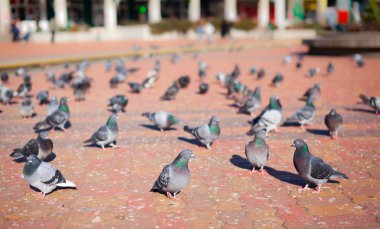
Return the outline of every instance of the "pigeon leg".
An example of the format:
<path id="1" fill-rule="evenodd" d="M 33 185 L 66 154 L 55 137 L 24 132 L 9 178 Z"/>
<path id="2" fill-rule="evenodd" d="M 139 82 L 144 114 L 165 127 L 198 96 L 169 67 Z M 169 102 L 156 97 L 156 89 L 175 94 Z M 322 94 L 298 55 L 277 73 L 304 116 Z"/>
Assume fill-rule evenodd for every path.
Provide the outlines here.
<path id="1" fill-rule="evenodd" d="M 41 195 L 42 199 L 45 199 L 46 196 L 45 193 L 41 192 Z"/>
<path id="2" fill-rule="evenodd" d="M 255 165 L 249 173 L 250 174 L 254 174 L 256 172 L 255 167 Z"/>
<path id="3" fill-rule="evenodd" d="M 110 146 L 115 149 L 119 148 L 120 147 L 114 144 L 115 143 L 110 143 Z"/>
<path id="4" fill-rule="evenodd" d="M 207 149 L 210 150 L 211 150 L 211 148 L 210 144 L 206 144 Z"/>
<path id="5" fill-rule="evenodd" d="M 264 173 L 263 174 L 263 170 L 264 166 L 263 165 L 260 169 L 260 173 L 262 177 Z"/>
<path id="6" fill-rule="evenodd" d="M 101 145 L 102 150 L 106 150 L 105 149 L 104 145 Z"/>
<path id="7" fill-rule="evenodd" d="M 299 188 L 298 191 L 301 192 L 302 192 L 308 189 L 309 184 L 306 184 L 304 188 Z"/>
<path id="8" fill-rule="evenodd" d="M 316 191 L 313 191 L 313 193 L 320 193 L 321 189 L 321 185 L 319 185 L 318 184 L 317 189 Z"/>
<path id="9" fill-rule="evenodd" d="M 162 133 L 164 131 L 161 127 L 160 130 Z"/>
<path id="10" fill-rule="evenodd" d="M 175 194 L 173 195 L 169 192 L 166 193 L 166 194 L 168 198 L 173 199 L 171 200 L 176 200 Z"/>

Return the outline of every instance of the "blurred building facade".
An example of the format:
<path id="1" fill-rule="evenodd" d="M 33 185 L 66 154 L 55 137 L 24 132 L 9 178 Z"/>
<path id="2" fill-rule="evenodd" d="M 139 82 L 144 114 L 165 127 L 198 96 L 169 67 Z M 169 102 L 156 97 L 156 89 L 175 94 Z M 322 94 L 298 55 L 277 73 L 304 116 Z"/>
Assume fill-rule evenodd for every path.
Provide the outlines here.
<path id="1" fill-rule="evenodd" d="M 181 19 L 188 20 L 195 22 L 204 17 L 224 18 L 229 21 L 234 21 L 242 19 L 250 19 L 257 20 L 258 28 L 267 28 L 268 23 L 273 23 L 280 29 L 284 29 L 289 25 L 302 21 L 309 23 L 315 23 L 326 24 L 329 13 L 329 8 L 335 8 L 339 7 L 352 13 L 354 7 L 360 12 L 368 0 L 160 0 L 40 0 L 0 0 L 0 23 L 1 33 L 6 33 L 9 29 L 12 19 L 18 18 L 22 21 L 29 21 L 27 29 L 45 31 L 49 31 L 49 20 L 55 17 L 55 22 L 59 28 L 64 29 L 70 28 L 74 25 L 85 25 L 91 27 L 104 27 L 110 30 L 116 29 L 118 26 L 136 23 L 154 23 L 159 22 L 163 19 Z"/>

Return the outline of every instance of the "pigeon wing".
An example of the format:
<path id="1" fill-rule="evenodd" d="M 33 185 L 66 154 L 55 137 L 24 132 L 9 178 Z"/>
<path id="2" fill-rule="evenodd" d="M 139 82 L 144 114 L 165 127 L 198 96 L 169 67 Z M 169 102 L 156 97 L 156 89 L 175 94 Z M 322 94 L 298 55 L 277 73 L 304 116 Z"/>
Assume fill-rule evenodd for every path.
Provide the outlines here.
<path id="1" fill-rule="evenodd" d="M 319 158 L 312 156 L 310 160 L 311 166 L 311 177 L 315 179 L 327 179 L 333 174 L 334 170 L 327 164 L 322 160 Z"/>

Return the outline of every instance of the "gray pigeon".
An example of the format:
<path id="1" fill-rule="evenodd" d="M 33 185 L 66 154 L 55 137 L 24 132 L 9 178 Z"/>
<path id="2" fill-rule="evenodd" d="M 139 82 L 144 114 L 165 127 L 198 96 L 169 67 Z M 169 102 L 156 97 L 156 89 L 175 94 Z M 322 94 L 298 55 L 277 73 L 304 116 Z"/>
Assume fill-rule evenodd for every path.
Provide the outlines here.
<path id="1" fill-rule="evenodd" d="M 247 99 L 242 107 L 240 107 L 238 113 L 252 114 L 254 112 L 260 108 L 261 104 L 261 88 L 259 87 L 258 86 L 255 90 L 248 99 Z"/>
<path id="2" fill-rule="evenodd" d="M 320 73 L 320 69 L 316 67 L 312 68 L 310 68 L 306 74 L 307 77 L 314 77 L 316 75 Z"/>
<path id="3" fill-rule="evenodd" d="M 310 100 L 315 100 L 320 97 L 321 91 L 321 87 L 320 83 L 316 83 L 313 87 L 309 88 L 304 94 L 301 99 L 306 100 L 312 99 Z"/>
<path id="4" fill-rule="evenodd" d="M 219 119 L 215 116 L 212 116 L 209 122 L 199 127 L 192 128 L 188 126 L 184 126 L 184 131 L 185 131 L 191 134 L 199 141 L 209 149 L 211 149 L 211 146 L 213 143 L 220 135 Z"/>
<path id="5" fill-rule="evenodd" d="M 122 112 L 126 112 L 126 110 L 125 109 L 128 104 L 129 101 L 127 97 L 123 95 L 116 95 L 109 99 L 109 104 L 107 105 L 111 107 L 112 111 L 116 113 Z"/>
<path id="6" fill-rule="evenodd" d="M 14 92 L 10 89 L 0 84 L 0 101 L 1 101 L 5 104 L 9 105 L 10 104 L 12 99 L 14 96 Z"/>
<path id="7" fill-rule="evenodd" d="M 38 101 L 39 105 L 48 104 L 49 104 L 49 98 L 48 100 L 49 94 L 49 92 L 47 91 L 39 91 L 36 96 L 36 97 Z"/>
<path id="8" fill-rule="evenodd" d="M 199 94 L 205 94 L 207 93 L 209 89 L 209 85 L 206 83 L 201 83 L 199 86 Z"/>
<path id="9" fill-rule="evenodd" d="M 337 113 L 335 109 L 333 109 L 329 112 L 330 113 L 326 115 L 324 120 L 327 127 L 329 131 L 331 138 L 337 138 L 339 132 L 342 126 L 343 121 L 341 115 Z"/>
<path id="10" fill-rule="evenodd" d="M 59 128 L 64 131 L 66 122 L 69 120 L 70 116 L 69 108 L 67 104 L 68 100 L 65 96 L 60 100 L 60 104 L 59 108 L 50 115 L 46 117 L 44 121 L 38 122 L 33 128 L 35 132 L 39 132 L 44 130 L 48 130 L 52 129 L 54 132 L 54 128 L 58 127 Z"/>
<path id="11" fill-rule="evenodd" d="M 307 101 L 305 106 L 298 110 L 297 110 L 295 114 L 285 120 L 284 124 L 286 125 L 288 124 L 297 123 L 301 125 L 301 128 L 303 128 L 305 124 L 311 122 L 314 117 L 316 112 L 316 108 L 314 104 L 313 103 L 313 99 L 312 101 L 311 99 Z"/>
<path id="12" fill-rule="evenodd" d="M 117 118 L 116 114 L 112 114 L 108 119 L 106 124 L 102 126 L 93 134 L 91 138 L 83 142 L 86 143 L 91 143 L 99 145 L 104 151 L 104 146 L 108 145 L 109 144 L 112 148 L 116 148 L 118 147 L 114 144 L 118 136 L 118 129 Z"/>
<path id="13" fill-rule="evenodd" d="M 252 125 L 250 131 L 246 134 L 250 135 L 254 135 L 257 131 L 265 129 L 267 133 L 268 132 L 272 130 L 277 130 L 277 125 L 281 122 L 282 116 L 282 106 L 279 100 L 276 96 L 271 96 L 269 103 L 269 104 L 256 118 L 252 120 L 251 125 Z"/>
<path id="14" fill-rule="evenodd" d="M 295 168 L 299 174 L 306 182 L 305 188 L 299 190 L 305 191 L 308 187 L 310 183 L 317 186 L 317 193 L 321 192 L 320 191 L 321 185 L 325 184 L 329 179 L 338 178 L 342 178 L 349 179 L 345 174 L 338 172 L 333 169 L 321 159 L 313 155 L 309 151 L 308 146 L 305 141 L 297 138 L 291 146 L 296 148 L 294 154 L 293 161 Z"/>
<path id="15" fill-rule="evenodd" d="M 175 80 L 172 85 L 166 90 L 164 94 L 160 99 L 163 100 L 174 100 L 176 95 L 177 94 L 178 94 L 180 88 L 177 82 Z"/>
<path id="16" fill-rule="evenodd" d="M 52 153 L 53 147 L 53 142 L 52 140 L 48 138 L 48 136 L 47 132 L 40 132 L 37 137 L 38 138 L 29 140 L 23 148 L 18 148 L 14 149 L 10 156 L 14 158 L 14 160 L 25 158 L 32 154 L 37 155 L 37 156 L 40 160 L 44 160 Z"/>
<path id="17" fill-rule="evenodd" d="M 22 117 L 25 118 L 31 118 L 33 116 L 34 112 L 34 106 L 30 98 L 26 97 L 25 96 L 23 100 L 19 105 L 19 111 Z"/>
<path id="18" fill-rule="evenodd" d="M 32 154 L 32 155 L 28 156 L 23 171 L 23 175 L 25 179 L 32 187 L 36 188 L 42 192 L 43 198 L 47 194 L 53 191 L 57 187 L 72 188 L 76 188 L 75 184 L 65 179 L 60 171 L 53 166 L 46 162 L 41 161 L 36 155 Z"/>
<path id="19" fill-rule="evenodd" d="M 266 131 L 264 130 L 260 130 L 255 134 L 255 138 L 246 145 L 245 149 L 245 153 L 247 158 L 249 162 L 253 167 L 252 171 L 249 173 L 251 174 L 255 172 L 255 168 L 258 167 L 260 170 L 261 175 L 263 175 L 263 169 L 269 157 L 269 148 L 265 141 L 266 135 Z"/>
<path id="20" fill-rule="evenodd" d="M 326 69 L 327 73 L 328 74 L 332 74 L 335 70 L 334 66 L 330 61 L 327 66 L 327 71 Z"/>
<path id="21" fill-rule="evenodd" d="M 157 191 L 160 192 L 165 193 L 168 198 L 175 200 L 177 200 L 176 194 L 182 191 L 188 182 L 190 178 L 190 172 L 188 167 L 188 163 L 191 158 L 194 158 L 193 152 L 189 148 L 180 153 L 172 163 L 165 166 L 162 171 L 158 178 L 151 189 L 151 192 Z"/>
<path id="22" fill-rule="evenodd" d="M 355 63 L 356 61 L 357 66 L 362 67 L 364 66 L 365 62 L 363 56 L 360 54 L 355 54 L 354 57 L 353 56 Z"/>
<path id="23" fill-rule="evenodd" d="M 142 114 L 142 116 L 144 116 L 148 118 L 151 121 L 159 128 L 161 132 L 165 129 L 166 129 L 180 122 L 179 121 L 173 114 L 165 111 L 159 111 L 157 112 L 151 113 L 147 112 Z"/>
<path id="24" fill-rule="evenodd" d="M 142 89 L 143 89 L 142 84 L 133 82 L 130 82 L 128 83 L 131 89 L 131 92 L 134 93 L 140 93 Z"/>
<path id="25" fill-rule="evenodd" d="M 51 98 L 47 107 L 47 114 L 48 116 L 55 112 L 58 109 L 59 105 L 58 100 L 56 96 L 55 96 L 51 97 Z"/>
<path id="26" fill-rule="evenodd" d="M 380 97 L 374 97 L 366 96 L 362 94 L 359 95 L 359 96 L 363 103 L 373 108 L 374 109 L 376 114 L 378 114 L 380 110 Z"/>

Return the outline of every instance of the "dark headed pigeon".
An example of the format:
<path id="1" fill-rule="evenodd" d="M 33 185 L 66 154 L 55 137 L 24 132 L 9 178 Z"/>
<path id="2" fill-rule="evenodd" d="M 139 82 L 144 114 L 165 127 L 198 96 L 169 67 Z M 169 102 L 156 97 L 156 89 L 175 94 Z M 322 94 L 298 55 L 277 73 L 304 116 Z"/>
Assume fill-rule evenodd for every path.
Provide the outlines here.
<path id="1" fill-rule="evenodd" d="M 121 112 L 125 112 L 125 107 L 127 106 L 128 102 L 129 101 L 127 97 L 123 95 L 116 95 L 109 99 L 109 104 L 107 105 L 111 107 L 113 112 L 117 113 Z"/>
<path id="2" fill-rule="evenodd" d="M 166 90 L 164 94 L 160 99 L 163 100 L 174 100 L 176 95 L 177 93 L 178 95 L 179 90 L 179 86 L 177 82 L 175 80 L 172 85 Z"/>
<path id="3" fill-rule="evenodd" d="M 339 130 L 341 129 L 343 121 L 341 115 L 337 113 L 335 109 L 333 109 L 329 112 L 330 113 L 326 115 L 324 120 L 327 127 L 329 131 L 330 135 L 332 139 L 337 138 Z"/>
<path id="4" fill-rule="evenodd" d="M 178 83 L 181 88 L 185 88 L 189 85 L 190 81 L 190 77 L 186 75 L 183 76 L 182 76 L 178 79 Z"/>
<path id="5" fill-rule="evenodd" d="M 260 130 L 255 134 L 255 138 L 246 145 L 245 149 L 245 153 L 247 158 L 249 162 L 253 167 L 252 171 L 249 173 L 251 174 L 255 172 L 256 167 L 260 169 L 261 176 L 262 174 L 263 176 L 263 169 L 269 157 L 269 148 L 265 141 L 266 135 L 266 131 L 264 130 Z"/>
<path id="6" fill-rule="evenodd" d="M 201 83 L 199 86 L 199 94 L 205 94 L 207 93 L 209 89 L 209 85 L 206 83 Z"/>
<path id="7" fill-rule="evenodd" d="M 32 154 L 36 155 L 39 159 L 44 160 L 52 153 L 53 148 L 53 144 L 52 140 L 48 138 L 48 133 L 43 131 L 39 133 L 38 134 L 38 138 L 29 140 L 23 148 L 18 148 L 14 149 L 10 156 L 14 158 L 14 160 L 16 160 L 22 158 L 26 158 L 30 155 Z"/>
<path id="8" fill-rule="evenodd" d="M 48 100 L 49 94 L 49 92 L 47 91 L 39 91 L 36 96 L 36 97 L 38 101 L 39 105 L 48 104 L 49 104 L 49 98 Z"/>

